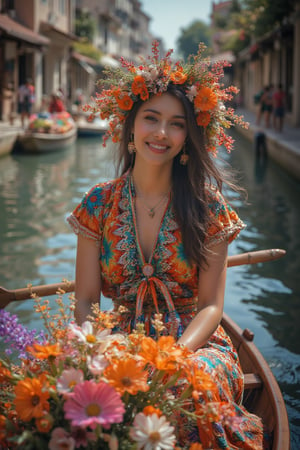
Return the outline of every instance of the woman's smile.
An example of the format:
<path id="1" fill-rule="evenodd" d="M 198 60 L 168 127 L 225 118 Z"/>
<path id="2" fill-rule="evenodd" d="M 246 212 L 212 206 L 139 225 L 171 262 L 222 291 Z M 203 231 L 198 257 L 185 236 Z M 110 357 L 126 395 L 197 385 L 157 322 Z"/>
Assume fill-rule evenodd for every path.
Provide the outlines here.
<path id="1" fill-rule="evenodd" d="M 155 153 L 161 154 L 165 152 L 169 149 L 169 146 L 167 145 L 160 144 L 152 142 L 147 142 L 147 144 L 150 150 Z"/>
<path id="2" fill-rule="evenodd" d="M 136 150 L 136 160 L 142 159 L 148 163 L 153 164 L 172 164 L 174 158 L 183 148 L 187 133 L 185 112 L 182 103 L 175 97 L 167 92 L 161 95 L 153 97 L 142 105 L 137 114 L 135 121 L 133 133 Z"/>

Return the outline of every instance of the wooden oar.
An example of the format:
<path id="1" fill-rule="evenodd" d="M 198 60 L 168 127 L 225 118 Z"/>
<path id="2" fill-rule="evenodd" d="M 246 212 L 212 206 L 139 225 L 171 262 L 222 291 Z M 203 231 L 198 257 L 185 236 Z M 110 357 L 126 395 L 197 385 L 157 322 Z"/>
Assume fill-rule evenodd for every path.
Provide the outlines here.
<path id="1" fill-rule="evenodd" d="M 40 297 L 44 297 L 57 294 L 60 289 L 66 292 L 73 292 L 75 287 L 75 281 L 66 282 L 45 285 L 29 286 L 26 288 L 12 290 L 8 290 L 0 286 L 0 309 L 6 307 L 11 301 L 20 301 L 32 298 L 33 293 L 34 294 Z M 286 251 L 281 249 L 267 249 L 269 250 L 264 250 L 245 253 L 228 257 L 227 266 L 229 267 L 248 264 L 252 264 L 270 261 L 278 259 L 282 257 L 286 254 Z"/>

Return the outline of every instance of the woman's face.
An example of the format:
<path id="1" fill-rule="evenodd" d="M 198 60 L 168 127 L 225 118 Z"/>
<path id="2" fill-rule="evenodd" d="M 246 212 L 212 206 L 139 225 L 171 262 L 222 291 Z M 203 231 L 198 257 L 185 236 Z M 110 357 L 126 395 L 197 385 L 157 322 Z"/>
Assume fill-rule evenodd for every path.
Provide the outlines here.
<path id="1" fill-rule="evenodd" d="M 158 95 L 143 103 L 138 111 L 135 119 L 133 132 L 134 134 L 134 141 L 136 148 L 136 161 L 141 158 L 145 160 L 149 164 L 160 165 L 168 163 L 172 163 L 173 159 L 181 150 L 187 135 L 187 129 L 185 112 L 182 103 L 176 98 L 168 93 L 161 94 L 163 95 Z"/>

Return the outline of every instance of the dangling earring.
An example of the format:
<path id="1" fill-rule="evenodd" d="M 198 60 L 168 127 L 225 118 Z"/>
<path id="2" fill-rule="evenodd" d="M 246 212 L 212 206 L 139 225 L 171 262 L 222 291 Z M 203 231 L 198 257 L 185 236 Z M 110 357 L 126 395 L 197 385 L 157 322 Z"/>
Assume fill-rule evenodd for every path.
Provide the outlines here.
<path id="1" fill-rule="evenodd" d="M 131 153 L 131 156 L 134 152 L 135 154 L 136 149 L 134 141 L 134 135 L 132 134 L 129 142 L 128 143 L 128 151 L 130 155 Z"/>
<path id="2" fill-rule="evenodd" d="M 180 157 L 180 164 L 184 166 L 187 165 L 189 159 L 189 155 L 186 152 L 186 144 L 185 142 L 182 149 L 182 153 Z"/>

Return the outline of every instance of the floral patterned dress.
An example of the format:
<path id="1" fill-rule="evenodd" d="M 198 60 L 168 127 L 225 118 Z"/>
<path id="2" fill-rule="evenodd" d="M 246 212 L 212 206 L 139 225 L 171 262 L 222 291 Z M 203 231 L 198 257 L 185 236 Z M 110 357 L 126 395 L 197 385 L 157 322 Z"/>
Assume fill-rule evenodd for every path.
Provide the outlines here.
<path id="1" fill-rule="evenodd" d="M 147 333 L 151 336 L 155 335 L 151 320 L 156 312 L 161 312 L 167 327 L 167 333 L 179 337 L 196 314 L 198 277 L 198 268 L 194 265 L 190 265 L 184 253 L 181 233 L 173 212 L 171 199 L 167 205 L 150 259 L 146 262 L 139 244 L 133 202 L 134 191 L 131 182 L 130 174 L 126 173 L 117 179 L 94 186 L 84 197 L 82 201 L 67 219 L 74 231 L 96 241 L 99 246 L 99 262 L 101 269 L 101 282 L 103 295 L 111 299 L 116 309 L 121 305 L 126 306 L 128 311 L 123 317 L 118 329 L 129 333 L 137 321 L 144 321 Z M 220 325 L 203 348 L 199 348 L 195 353 L 199 365 L 204 366 L 206 370 L 213 373 L 222 400 L 232 402 L 239 419 L 239 426 L 235 427 L 213 423 L 214 449 L 262 449 L 262 424 L 259 418 L 247 412 L 241 404 L 243 392 L 243 377 L 236 352 L 228 336 Z M 209 231 L 209 246 L 226 238 L 230 243 L 244 226 L 242 222 L 217 190 L 208 190 L 211 221 Z M 196 428 L 191 429 L 181 420 L 180 425 L 181 442 L 199 442 L 199 436 Z"/>

